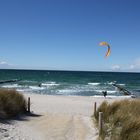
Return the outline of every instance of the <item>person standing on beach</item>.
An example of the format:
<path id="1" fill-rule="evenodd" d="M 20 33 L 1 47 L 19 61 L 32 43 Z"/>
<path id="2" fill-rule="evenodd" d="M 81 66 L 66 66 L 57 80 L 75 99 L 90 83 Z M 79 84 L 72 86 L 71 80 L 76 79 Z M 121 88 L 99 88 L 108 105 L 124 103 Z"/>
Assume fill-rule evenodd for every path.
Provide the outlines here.
<path id="1" fill-rule="evenodd" d="M 102 92 L 105 98 L 106 98 L 107 94 L 107 91 L 104 91 Z"/>
<path id="2" fill-rule="evenodd" d="M 41 83 L 40 82 L 38 86 L 41 87 Z"/>

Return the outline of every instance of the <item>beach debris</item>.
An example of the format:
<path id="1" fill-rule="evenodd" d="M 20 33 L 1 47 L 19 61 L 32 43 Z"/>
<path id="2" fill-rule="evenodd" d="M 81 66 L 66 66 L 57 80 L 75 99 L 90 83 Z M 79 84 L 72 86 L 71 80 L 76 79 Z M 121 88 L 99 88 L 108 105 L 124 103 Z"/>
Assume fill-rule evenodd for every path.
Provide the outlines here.
<path id="1" fill-rule="evenodd" d="M 100 42 L 99 45 L 102 46 L 107 46 L 108 48 L 106 55 L 106 59 L 110 54 L 111 50 L 110 45 L 106 42 Z"/>

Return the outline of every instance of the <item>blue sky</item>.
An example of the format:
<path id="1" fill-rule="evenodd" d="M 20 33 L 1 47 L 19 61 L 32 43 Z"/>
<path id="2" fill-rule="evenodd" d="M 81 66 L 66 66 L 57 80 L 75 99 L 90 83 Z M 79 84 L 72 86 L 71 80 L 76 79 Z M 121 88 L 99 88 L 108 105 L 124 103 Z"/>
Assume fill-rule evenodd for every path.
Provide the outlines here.
<path id="1" fill-rule="evenodd" d="M 47 69 L 72 70 L 107 71 L 136 71 L 140 72 L 140 47 L 139 43 L 140 39 L 140 0 L 1 0 L 0 3 L 0 68 L 8 68 L 31 69 Z M 111 56 L 106 60 L 105 55 L 107 48 L 97 45 L 102 41 L 107 41 L 111 46 Z"/>

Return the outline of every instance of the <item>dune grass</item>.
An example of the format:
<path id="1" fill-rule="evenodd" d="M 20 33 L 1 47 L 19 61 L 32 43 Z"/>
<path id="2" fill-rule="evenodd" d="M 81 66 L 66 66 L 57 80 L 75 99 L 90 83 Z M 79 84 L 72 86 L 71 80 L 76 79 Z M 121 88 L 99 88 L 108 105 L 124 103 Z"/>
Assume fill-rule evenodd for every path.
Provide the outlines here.
<path id="1" fill-rule="evenodd" d="M 138 99 L 136 100 L 123 100 L 114 102 L 111 104 L 110 104 L 107 102 L 103 102 L 99 107 L 94 117 L 97 121 L 98 123 L 98 114 L 99 112 L 103 112 L 103 116 L 104 128 L 100 138 L 102 139 L 117 140 L 140 140 L 140 100 Z"/>
<path id="2" fill-rule="evenodd" d="M 21 94 L 15 90 L 11 89 L 0 89 L 0 119 L 4 119 L 13 117 L 26 112 L 27 104 L 27 103 L 22 94 Z"/>

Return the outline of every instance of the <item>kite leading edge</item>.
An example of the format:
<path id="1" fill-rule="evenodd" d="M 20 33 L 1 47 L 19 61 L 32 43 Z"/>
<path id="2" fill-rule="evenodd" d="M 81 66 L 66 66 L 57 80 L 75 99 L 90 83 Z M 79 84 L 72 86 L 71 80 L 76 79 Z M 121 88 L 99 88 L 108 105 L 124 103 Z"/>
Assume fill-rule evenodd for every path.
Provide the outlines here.
<path id="1" fill-rule="evenodd" d="M 106 55 L 106 59 L 110 54 L 111 50 L 110 45 L 106 42 L 100 42 L 99 45 L 102 46 L 107 46 L 108 48 Z"/>

